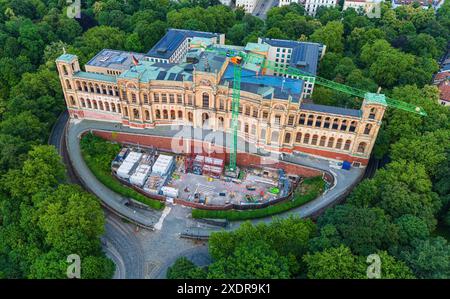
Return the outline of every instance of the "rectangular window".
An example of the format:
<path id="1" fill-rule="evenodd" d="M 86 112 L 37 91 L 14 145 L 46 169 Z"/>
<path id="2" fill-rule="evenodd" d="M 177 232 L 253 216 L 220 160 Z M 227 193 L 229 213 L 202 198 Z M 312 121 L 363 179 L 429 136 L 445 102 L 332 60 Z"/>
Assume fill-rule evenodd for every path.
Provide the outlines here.
<path id="1" fill-rule="evenodd" d="M 155 103 L 159 103 L 160 99 L 160 98 L 159 94 L 155 93 L 154 96 L 154 101 Z"/>
<path id="2" fill-rule="evenodd" d="M 148 104 L 148 95 L 146 94 L 144 94 L 143 97 L 144 104 Z"/>
<path id="3" fill-rule="evenodd" d="M 174 94 L 169 94 L 169 99 L 170 103 L 175 103 L 175 99 Z"/>
<path id="4" fill-rule="evenodd" d="M 177 94 L 177 102 L 178 104 L 182 104 L 182 95 L 181 94 Z"/>
<path id="5" fill-rule="evenodd" d="M 167 94 L 162 94 L 162 103 L 167 103 Z"/>

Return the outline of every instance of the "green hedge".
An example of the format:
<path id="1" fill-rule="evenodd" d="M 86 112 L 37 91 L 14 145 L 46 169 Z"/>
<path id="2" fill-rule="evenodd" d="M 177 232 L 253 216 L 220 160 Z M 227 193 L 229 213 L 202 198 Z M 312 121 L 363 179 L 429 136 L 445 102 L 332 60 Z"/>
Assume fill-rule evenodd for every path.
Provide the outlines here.
<path id="1" fill-rule="evenodd" d="M 113 191 L 125 197 L 134 199 L 155 209 L 161 209 L 165 206 L 161 201 L 149 198 L 129 187 L 122 184 L 112 176 L 110 164 L 120 150 L 120 145 L 109 142 L 89 133 L 84 136 L 83 137 L 80 143 L 83 158 L 93 174 L 100 182 Z"/>
<path id="2" fill-rule="evenodd" d="M 244 220 L 264 217 L 280 213 L 302 205 L 318 197 L 323 191 L 325 187 L 325 183 L 319 175 L 318 177 L 309 178 L 305 179 L 294 195 L 294 199 L 259 209 L 249 210 L 228 210 L 224 211 L 208 210 L 194 209 L 192 212 L 192 218 L 199 218 L 226 219 L 231 221 Z M 302 190 L 304 190 L 307 189 L 306 193 L 302 195 Z"/>

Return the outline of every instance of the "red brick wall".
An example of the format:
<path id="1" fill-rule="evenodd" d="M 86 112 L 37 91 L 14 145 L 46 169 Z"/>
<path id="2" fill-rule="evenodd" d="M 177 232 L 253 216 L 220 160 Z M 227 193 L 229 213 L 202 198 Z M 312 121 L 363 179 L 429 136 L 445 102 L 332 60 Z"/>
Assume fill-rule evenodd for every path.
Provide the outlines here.
<path id="1" fill-rule="evenodd" d="M 177 153 L 185 153 L 186 151 L 190 152 L 194 149 L 194 153 L 203 154 L 207 154 L 208 150 L 211 150 L 210 156 L 218 158 L 224 159 L 228 162 L 229 158 L 229 154 L 225 154 L 225 148 L 218 146 L 211 146 L 210 148 L 208 143 L 204 144 L 202 141 L 194 140 L 193 145 L 188 149 L 183 145 L 183 141 L 173 141 L 172 138 L 147 135 L 138 135 L 116 132 L 113 137 L 111 132 L 99 131 L 94 131 L 94 134 L 105 139 L 116 141 L 120 143 L 125 143 L 138 144 L 144 146 L 153 146 L 159 149 Z M 257 155 L 246 153 L 237 153 L 237 164 L 241 166 L 259 165 L 263 165 L 274 168 L 283 168 L 287 173 L 292 174 L 300 175 L 304 177 L 308 177 L 322 175 L 321 171 L 310 168 L 271 159 L 268 159 Z M 178 150 L 173 150 L 173 142 Z"/>

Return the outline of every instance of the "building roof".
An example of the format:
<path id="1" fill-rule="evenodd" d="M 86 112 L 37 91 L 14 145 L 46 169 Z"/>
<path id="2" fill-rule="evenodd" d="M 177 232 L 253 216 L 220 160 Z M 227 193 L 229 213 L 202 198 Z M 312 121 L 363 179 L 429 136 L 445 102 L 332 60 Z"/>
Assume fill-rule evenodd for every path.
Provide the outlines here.
<path id="1" fill-rule="evenodd" d="M 138 79 L 142 82 L 148 82 L 154 80 L 179 81 L 192 81 L 192 65 L 186 64 L 158 63 L 146 61 L 140 61 L 139 65 L 133 66 L 118 76 L 119 78 L 134 79 Z"/>
<path id="2" fill-rule="evenodd" d="M 269 50 L 269 46 L 267 44 L 251 43 L 247 43 L 246 48 L 245 46 L 245 51 L 256 52 L 266 52 Z"/>
<path id="3" fill-rule="evenodd" d="M 167 32 L 155 45 L 147 54 L 147 56 L 164 59 L 169 59 L 178 48 L 183 42 L 187 38 L 192 38 L 196 37 L 203 38 L 208 38 L 219 37 L 220 35 L 219 33 L 215 33 L 196 31 L 190 30 L 174 29 L 170 28 Z"/>
<path id="4" fill-rule="evenodd" d="M 446 101 L 450 102 L 450 84 L 447 82 L 443 82 L 437 87 L 439 87 L 440 95 L 440 99 Z"/>
<path id="5" fill-rule="evenodd" d="M 300 108 L 302 110 L 312 111 L 317 112 L 340 115 L 356 117 L 361 117 L 362 112 L 361 111 L 361 110 L 345 108 L 330 106 L 316 104 L 308 103 L 301 103 Z"/>
<path id="6" fill-rule="evenodd" d="M 87 79 L 91 80 L 104 81 L 114 83 L 116 83 L 116 77 L 111 75 L 99 74 L 100 73 L 86 72 L 81 71 L 74 73 L 74 77 L 77 78 Z"/>
<path id="7" fill-rule="evenodd" d="M 321 54 L 323 50 L 323 45 L 318 43 L 305 42 L 286 40 L 274 39 L 266 38 L 262 38 L 261 41 L 270 45 L 274 47 L 287 48 L 291 48 L 292 50 L 290 64 L 291 67 L 297 68 L 309 73 L 315 75 L 317 71 L 318 61 Z"/>
<path id="8" fill-rule="evenodd" d="M 436 74 L 434 78 L 434 82 L 438 82 L 448 79 L 450 79 L 450 71 L 443 71 L 445 72 L 440 72 Z"/>
<path id="9" fill-rule="evenodd" d="M 116 50 L 107 49 L 103 49 L 90 60 L 86 65 L 90 66 L 101 67 L 120 70 L 124 70 L 129 69 L 132 64 L 133 66 L 132 55 L 138 60 L 142 60 L 145 56 L 144 54 L 132 52 Z"/>
<path id="10" fill-rule="evenodd" d="M 292 102 L 298 102 L 303 90 L 303 80 L 299 79 L 286 78 L 277 76 L 260 75 L 256 76 L 256 72 L 243 68 L 241 75 L 241 90 L 244 91 L 261 95 L 265 99 L 272 99 L 272 97 L 279 99 L 283 99 L 287 100 L 292 97 Z M 228 83 L 231 88 L 234 80 L 234 65 L 229 64 L 221 79 L 220 84 L 224 85 Z"/>
<path id="11" fill-rule="evenodd" d="M 76 59 L 76 55 L 68 54 L 67 53 L 60 55 L 56 60 L 56 61 L 71 62 L 75 57 Z"/>

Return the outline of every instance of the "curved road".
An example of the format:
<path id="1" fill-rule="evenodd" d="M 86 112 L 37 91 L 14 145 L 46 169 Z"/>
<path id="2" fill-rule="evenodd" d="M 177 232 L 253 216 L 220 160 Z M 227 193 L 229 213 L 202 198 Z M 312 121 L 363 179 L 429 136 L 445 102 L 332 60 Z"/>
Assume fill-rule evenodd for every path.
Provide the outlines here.
<path id="1" fill-rule="evenodd" d="M 131 129 L 112 123 L 87 120 L 70 120 L 66 126 L 65 139 L 61 142 L 51 143 L 66 149 L 70 159 L 69 163 L 86 188 L 100 198 L 104 204 L 120 215 L 124 215 L 129 219 L 144 227 L 153 228 L 159 219 L 163 219 L 157 229 L 153 231 L 142 229 L 137 233 L 130 225 L 117 220 L 112 224 L 110 220 L 113 216 L 107 214 L 108 219 L 106 227 L 105 240 L 105 249 L 110 257 L 116 262 L 117 270 L 116 277 L 137 278 L 163 278 L 168 267 L 178 256 L 187 256 L 201 264 L 206 263 L 209 259 L 206 242 L 195 242 L 180 238 L 180 233 L 190 230 L 197 230 L 207 234 L 220 229 L 213 226 L 202 224 L 190 217 L 190 209 L 185 207 L 168 205 L 165 217 L 160 217 L 162 212 L 151 212 L 138 210 L 125 206 L 122 197 L 103 186 L 93 175 L 84 162 L 80 151 L 79 140 L 82 133 L 92 129 L 113 132 L 123 132 L 135 134 L 144 134 L 170 137 L 179 136 L 180 129 L 172 126 L 159 126 L 153 129 Z M 285 155 L 284 161 L 326 171 L 334 176 L 335 184 L 321 196 L 305 205 L 276 216 L 285 217 L 295 213 L 301 217 L 308 217 L 316 215 L 324 209 L 342 199 L 362 177 L 364 170 L 354 168 L 349 171 L 333 168 L 329 161 L 304 155 Z M 222 145 L 223 133 L 191 128 L 189 130 L 193 135 L 195 139 L 211 139 L 211 134 L 216 135 L 215 141 L 216 145 Z M 256 149 L 253 144 L 241 142 L 239 150 L 245 150 L 255 153 Z M 55 125 L 55 130 L 64 135 L 63 118 Z M 239 227 L 240 222 L 233 222 L 226 230 L 231 230 Z M 254 222 L 271 221 L 271 217 L 254 220 Z"/>

